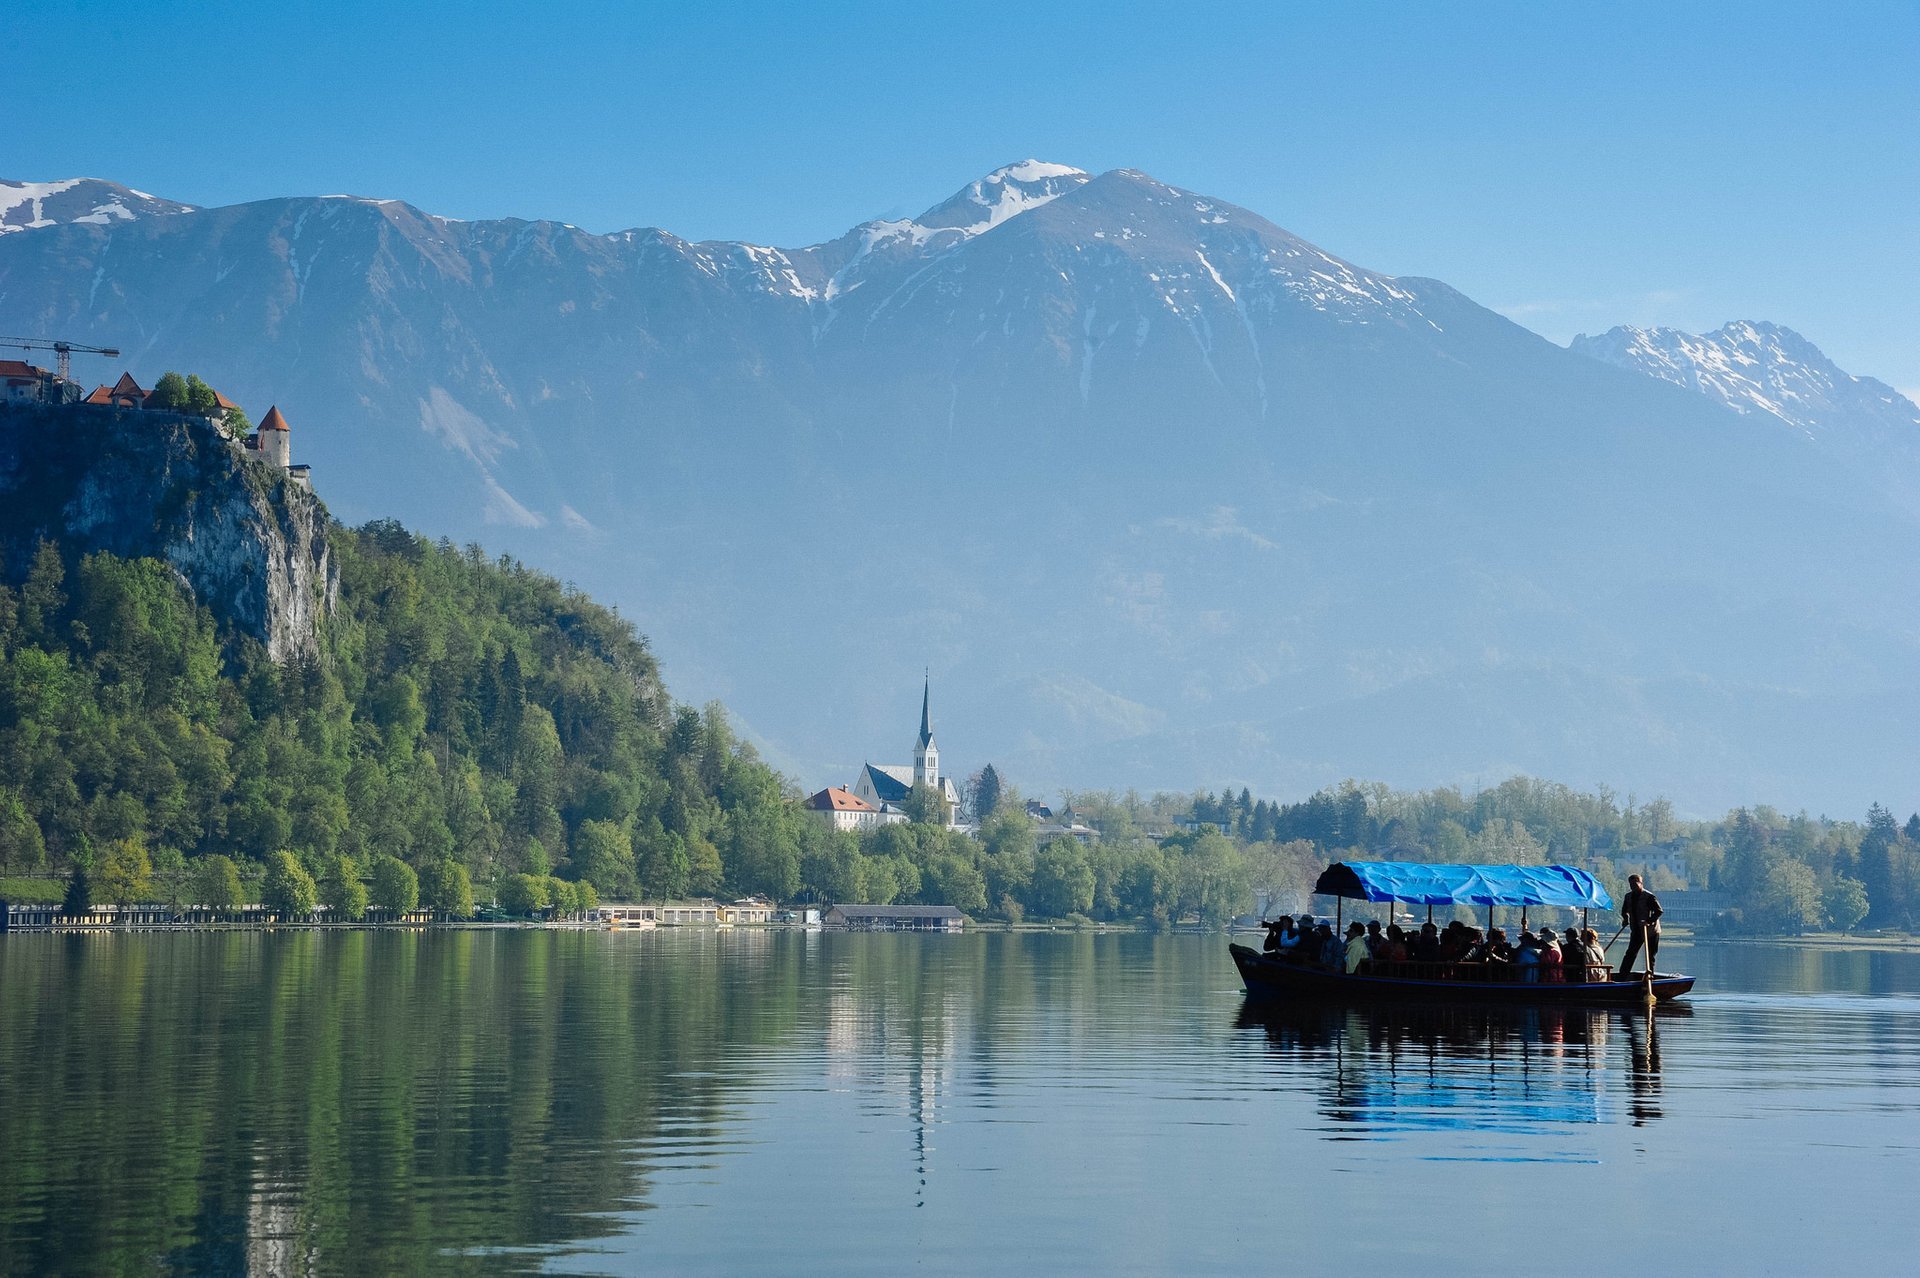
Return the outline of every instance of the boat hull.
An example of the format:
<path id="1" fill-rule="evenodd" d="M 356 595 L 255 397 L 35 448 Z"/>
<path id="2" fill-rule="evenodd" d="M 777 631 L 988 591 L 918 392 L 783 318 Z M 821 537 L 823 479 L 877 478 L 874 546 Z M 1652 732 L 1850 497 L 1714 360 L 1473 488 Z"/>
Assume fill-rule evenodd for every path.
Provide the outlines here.
<path id="1" fill-rule="evenodd" d="M 1649 986 L 1643 977 L 1599 983 L 1545 983 L 1463 980 L 1419 979 L 1348 974 L 1271 959 L 1246 946 L 1230 944 L 1230 951 L 1250 997 L 1269 1000 L 1324 1000 L 1405 1002 L 1488 1002 L 1537 1005 L 1626 1006 L 1646 1003 Z M 1655 974 L 1650 986 L 1655 1001 L 1669 1001 L 1690 992 L 1695 982 L 1692 976 Z"/>

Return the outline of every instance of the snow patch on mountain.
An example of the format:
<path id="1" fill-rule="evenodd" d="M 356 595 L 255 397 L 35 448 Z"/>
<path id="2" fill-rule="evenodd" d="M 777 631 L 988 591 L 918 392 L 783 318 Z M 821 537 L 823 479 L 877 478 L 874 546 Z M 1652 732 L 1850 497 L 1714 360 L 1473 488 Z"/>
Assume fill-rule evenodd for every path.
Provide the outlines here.
<path id="1" fill-rule="evenodd" d="M 1843 419 L 1872 419 L 1882 426 L 1906 425 L 1920 430 L 1920 407 L 1880 381 L 1849 375 L 1802 335 L 1784 326 L 1762 321 L 1733 321 L 1708 334 L 1692 334 L 1674 328 L 1618 326 L 1598 336 L 1577 335 L 1569 345 L 1574 352 L 1692 389 L 1738 412 L 1769 414 L 1813 437 L 1838 426 Z"/>
<path id="2" fill-rule="evenodd" d="M 1002 167 L 963 188 L 960 192 L 914 220 L 919 226 L 931 229 L 950 229 L 969 237 L 988 231 L 1022 213 L 1044 205 L 1091 180 L 1090 175 L 1078 169 L 1031 159 Z"/>
<path id="3" fill-rule="evenodd" d="M 0 236 L 69 223 L 110 224 L 155 214 L 191 211 L 191 206 L 169 201 L 114 183 L 91 178 L 77 178 L 43 182 L 31 182 L 0 179 Z"/>

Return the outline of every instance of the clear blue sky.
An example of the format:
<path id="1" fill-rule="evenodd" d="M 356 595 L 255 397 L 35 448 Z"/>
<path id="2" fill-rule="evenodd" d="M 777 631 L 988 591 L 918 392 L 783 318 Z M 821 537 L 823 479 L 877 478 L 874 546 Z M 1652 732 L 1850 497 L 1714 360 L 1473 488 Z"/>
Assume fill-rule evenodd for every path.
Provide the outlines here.
<path id="1" fill-rule="evenodd" d="M 1576 5 L 1286 4 L 541 4 L 51 3 L 10 12 L 0 176 L 41 179 L 88 174 L 202 205 L 301 192 L 396 196 L 450 217 L 545 216 L 600 230 L 657 224 L 683 235 L 796 245 L 829 237 L 870 216 L 917 212 L 998 164 L 1030 155 L 1095 170 L 1126 166 L 1248 207 L 1340 255 L 1378 270 L 1436 276 L 1557 340 L 1625 321 L 1707 328 L 1734 317 L 1778 320 L 1801 330 L 1848 368 L 1920 391 L 1920 2 Z"/>

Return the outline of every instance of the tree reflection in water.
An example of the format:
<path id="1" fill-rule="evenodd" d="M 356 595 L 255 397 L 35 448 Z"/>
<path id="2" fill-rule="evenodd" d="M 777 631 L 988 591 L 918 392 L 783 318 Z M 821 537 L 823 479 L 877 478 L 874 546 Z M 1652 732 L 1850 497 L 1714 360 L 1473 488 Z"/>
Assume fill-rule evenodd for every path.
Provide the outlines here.
<path id="1" fill-rule="evenodd" d="M 1623 1097 L 1626 1120 L 1638 1127 L 1663 1117 L 1659 1036 L 1662 1023 L 1692 1015 L 1686 1003 L 1661 1006 L 1657 1012 L 1548 1007 L 1521 1009 L 1487 1005 L 1416 1006 L 1305 1004 L 1266 1004 L 1248 1001 L 1238 1015 L 1240 1029 L 1265 1031 L 1271 1053 L 1318 1092 L 1327 1140 L 1371 1140 L 1427 1129 L 1532 1134 L 1565 1125 L 1617 1122 Z"/>

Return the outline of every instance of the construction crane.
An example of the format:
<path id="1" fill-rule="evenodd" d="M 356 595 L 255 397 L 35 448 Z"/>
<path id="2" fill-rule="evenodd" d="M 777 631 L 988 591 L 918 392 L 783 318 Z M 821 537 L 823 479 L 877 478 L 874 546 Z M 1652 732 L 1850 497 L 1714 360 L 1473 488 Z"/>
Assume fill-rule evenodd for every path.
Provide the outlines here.
<path id="1" fill-rule="evenodd" d="M 71 356 L 74 352 L 97 354 L 109 357 L 119 357 L 121 353 L 118 349 L 97 347 L 60 340 L 0 337 L 0 346 L 16 347 L 27 350 L 52 350 L 56 356 L 58 377 L 63 380 L 70 380 L 70 366 Z"/>

